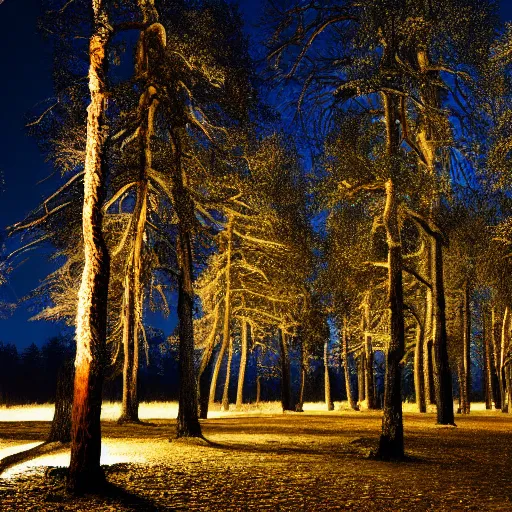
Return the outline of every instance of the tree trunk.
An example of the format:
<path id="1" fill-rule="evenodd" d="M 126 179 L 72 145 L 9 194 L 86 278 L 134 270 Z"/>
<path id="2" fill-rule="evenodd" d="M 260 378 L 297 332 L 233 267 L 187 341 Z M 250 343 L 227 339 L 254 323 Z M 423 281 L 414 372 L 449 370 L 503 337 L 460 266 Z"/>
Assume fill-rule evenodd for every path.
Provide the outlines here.
<path id="1" fill-rule="evenodd" d="M 260 405 L 259 404 L 261 400 L 261 375 L 257 375 L 256 380 L 256 405 Z"/>
<path id="2" fill-rule="evenodd" d="M 225 287 L 224 306 L 223 335 L 222 343 L 214 370 L 210 390 L 209 401 L 210 405 L 214 403 L 218 377 L 225 351 L 228 346 L 230 335 L 230 328 L 229 324 L 230 320 L 231 284 L 231 264 L 232 242 L 233 220 L 232 216 L 229 215 L 226 228 L 227 232 L 226 266 L 225 274 L 226 278 Z"/>
<path id="3" fill-rule="evenodd" d="M 304 402 L 304 394 L 306 377 L 307 361 L 307 354 L 302 343 L 301 352 L 301 360 L 300 375 L 299 398 L 295 408 L 296 412 L 304 412 L 303 408 Z"/>
<path id="4" fill-rule="evenodd" d="M 507 405 L 509 414 L 512 414 L 512 364 L 511 366 L 510 363 L 506 366 L 506 379 L 507 391 L 508 403 Z"/>
<path id="5" fill-rule="evenodd" d="M 491 335 L 492 349 L 494 356 L 494 371 L 492 377 L 493 382 L 495 409 L 501 409 L 502 405 L 502 399 L 500 383 L 499 376 L 499 369 L 500 365 L 499 362 L 500 356 L 499 343 L 496 335 L 497 325 L 495 306 L 492 306 L 491 313 Z"/>
<path id="6" fill-rule="evenodd" d="M 236 409 L 241 410 L 243 403 L 243 390 L 245 378 L 245 374 L 247 363 L 248 339 L 248 324 L 246 320 L 242 320 L 241 347 L 240 363 L 238 377 L 237 395 L 236 402 Z"/>
<path id="7" fill-rule="evenodd" d="M 433 242 L 432 273 L 432 287 L 434 303 L 434 338 L 433 342 L 435 371 L 434 378 L 436 396 L 437 412 L 437 424 L 454 425 L 453 397 L 452 386 L 452 379 L 448 361 L 447 342 L 445 297 L 444 288 L 442 244 L 440 238 L 435 238 Z"/>
<path id="8" fill-rule="evenodd" d="M 432 359 L 433 345 L 433 304 L 432 289 L 427 287 L 426 293 L 425 312 L 425 318 L 423 342 L 423 370 L 425 401 L 426 405 L 435 404 L 435 391 L 433 375 L 433 363 Z M 424 268 L 425 274 L 431 277 L 432 269 L 432 262 L 430 246 L 430 239 L 426 244 Z"/>
<path id="9" fill-rule="evenodd" d="M 364 352 L 361 352 L 359 357 L 357 361 L 358 393 L 358 401 L 360 405 L 365 399 L 364 373 L 364 365 L 365 365 L 364 361 L 365 355 L 364 357 Z"/>
<path id="10" fill-rule="evenodd" d="M 233 354 L 233 340 L 231 336 L 229 341 L 226 371 L 224 387 L 222 400 L 221 411 L 229 411 L 229 389 L 231 374 L 231 370 Z"/>
<path id="11" fill-rule="evenodd" d="M 399 221 L 398 216 L 398 201 L 394 181 L 397 169 L 396 158 L 400 142 L 398 110 L 398 100 L 395 94 L 383 93 L 387 138 L 387 154 L 390 160 L 391 170 L 391 176 L 386 183 L 386 201 L 383 216 L 383 222 L 386 232 L 388 251 L 388 302 L 390 314 L 390 340 L 388 349 L 386 353 L 386 369 L 384 383 L 385 387 L 384 396 L 382 427 L 377 456 L 382 459 L 397 458 L 402 458 L 404 454 L 401 387 L 402 373 L 402 361 L 405 350 L 405 337 L 403 303 L 402 262 L 402 252 Z"/>
<path id="12" fill-rule="evenodd" d="M 71 418 L 73 399 L 73 383 L 74 369 L 71 362 L 65 362 L 58 372 L 54 416 L 51 425 L 50 433 L 46 441 L 48 443 L 56 442 L 67 443 L 71 441 Z"/>
<path id="13" fill-rule="evenodd" d="M 416 342 L 414 358 L 414 380 L 416 400 L 417 409 L 419 413 L 426 413 L 425 389 L 423 365 L 423 344 L 425 341 L 424 333 L 420 324 L 418 322 L 417 329 Z"/>
<path id="14" fill-rule="evenodd" d="M 328 341 L 324 341 L 324 383 L 325 401 L 327 410 L 330 411 L 334 410 L 334 405 L 331 399 L 331 391 L 329 371 L 328 350 Z"/>
<path id="15" fill-rule="evenodd" d="M 198 374 L 199 374 L 198 379 L 199 380 L 198 389 L 199 415 L 200 419 L 207 419 L 209 404 L 209 388 L 212 376 L 212 367 L 213 359 L 212 357 L 215 344 L 215 339 L 219 316 L 219 309 L 217 305 L 214 311 L 214 318 L 213 325 L 208 338 L 205 350 L 203 354 Z"/>
<path id="16" fill-rule="evenodd" d="M 89 86 L 91 101 L 88 108 L 86 152 L 84 167 L 84 198 L 82 220 L 84 244 L 84 267 L 78 297 L 76 321 L 76 332 L 77 346 L 75 364 L 74 393 L 72 413 L 71 455 L 67 486 L 70 491 L 79 492 L 96 489 L 104 480 L 104 474 L 100 466 L 101 438 L 100 420 L 103 378 L 103 368 L 106 349 L 107 303 L 109 276 L 109 255 L 103 238 L 102 225 L 102 205 L 105 189 L 105 168 L 103 160 L 104 145 L 107 129 L 105 117 L 107 92 L 106 88 L 107 48 L 111 33 L 105 2 L 101 0 L 92 0 L 94 28 L 89 47 Z"/>
<path id="17" fill-rule="evenodd" d="M 180 141 L 173 132 L 171 134 L 173 145 L 175 161 L 172 177 L 173 202 L 178 221 L 177 248 L 177 258 L 179 275 L 178 280 L 178 305 L 177 309 L 178 317 L 179 349 L 179 405 L 177 423 L 177 437 L 202 437 L 198 414 L 197 378 L 195 373 L 194 362 L 193 304 L 194 300 L 192 248 L 191 235 L 193 225 L 195 220 L 193 203 L 184 184 L 185 180 L 181 164 L 181 150 Z"/>
<path id="18" fill-rule="evenodd" d="M 294 410 L 291 403 L 291 395 L 290 364 L 288 346 L 286 335 L 283 329 L 279 328 L 279 335 L 280 360 L 281 364 L 281 399 L 283 412 L 284 411 Z"/>
<path id="19" fill-rule="evenodd" d="M 347 400 L 349 404 L 351 409 L 356 410 L 360 410 L 354 398 L 351 387 L 350 370 L 349 366 L 348 345 L 347 327 L 346 324 L 347 323 L 346 316 L 343 317 L 342 338 L 342 354 L 344 370 L 345 386 L 347 396 Z"/>
<path id="20" fill-rule="evenodd" d="M 506 396 L 506 380 L 505 365 L 506 351 L 507 341 L 509 330 L 509 321 L 510 312 L 508 306 L 505 309 L 502 322 L 501 345 L 501 350 L 499 366 L 499 371 L 498 375 L 499 379 L 500 394 L 501 400 L 501 408 L 502 412 L 507 412 Z"/>
<path id="21" fill-rule="evenodd" d="M 463 376 L 464 380 L 464 406 L 462 412 L 464 414 L 470 414 L 470 402 L 471 380 L 471 361 L 470 354 L 471 332 L 471 322 L 470 299 L 470 290 L 469 285 L 466 281 L 464 288 L 464 312 L 463 316 L 464 332 L 463 368 L 464 372 Z"/>
<path id="22" fill-rule="evenodd" d="M 134 220 L 133 245 L 124 284 L 123 325 L 123 345 L 124 351 L 122 412 L 118 422 L 139 422 L 138 411 L 139 402 L 138 397 L 139 340 L 139 328 L 142 322 L 143 299 L 141 278 L 142 272 L 142 255 L 146 222 L 148 185 L 146 173 L 146 166 L 151 169 L 151 160 L 149 156 L 149 163 L 145 158 L 143 175 L 137 189 L 137 197 L 134 211 L 132 215 Z"/>
<path id="23" fill-rule="evenodd" d="M 365 355 L 363 363 L 364 373 L 365 396 L 367 409 L 371 410 L 376 409 L 374 372 L 374 356 L 371 342 L 370 327 L 370 295 L 368 291 L 364 297 L 362 310 L 363 318 L 363 335 L 364 351 Z"/>
<path id="24" fill-rule="evenodd" d="M 493 391 L 492 386 L 492 361 L 490 351 L 490 345 L 488 337 L 487 320 L 488 319 L 485 307 L 482 312 L 482 327 L 484 368 L 484 376 L 485 398 L 485 405 L 487 410 L 491 410 L 492 408 Z"/>
<path id="25" fill-rule="evenodd" d="M 198 416 L 197 385 L 194 366 L 193 308 L 194 293 L 192 282 L 192 258 L 190 234 L 187 228 L 180 223 L 178 227 L 178 260 L 179 268 L 178 291 L 179 353 L 179 370 L 180 374 L 179 391 L 179 406 L 177 422 L 177 437 L 202 437 Z"/>
<path id="26" fill-rule="evenodd" d="M 212 374 L 213 358 L 210 357 L 207 362 L 205 368 L 200 372 L 199 377 L 199 381 L 198 390 L 199 396 L 198 400 L 199 406 L 199 419 L 207 419 L 208 415 L 209 403 L 209 389 L 210 381 Z"/>
<path id="27" fill-rule="evenodd" d="M 452 382 L 448 359 L 446 321 L 442 244 L 440 234 L 432 235 L 431 248 L 431 261 L 432 265 L 431 276 L 433 308 L 433 359 L 435 394 L 437 409 L 437 423 L 442 424 L 454 424 Z M 421 99 L 427 107 L 433 110 L 440 110 L 440 88 L 435 82 L 439 80 L 439 71 L 432 70 L 427 53 L 423 47 L 417 51 L 418 64 L 420 72 L 425 74 L 425 84 L 420 93 Z M 436 151 L 439 143 L 435 135 L 436 131 L 431 118 L 426 116 L 421 119 L 417 139 L 426 163 L 427 169 L 432 176 L 436 178 Z M 430 217 L 435 219 L 438 213 L 440 199 L 439 194 L 435 193 L 430 205 Z"/>

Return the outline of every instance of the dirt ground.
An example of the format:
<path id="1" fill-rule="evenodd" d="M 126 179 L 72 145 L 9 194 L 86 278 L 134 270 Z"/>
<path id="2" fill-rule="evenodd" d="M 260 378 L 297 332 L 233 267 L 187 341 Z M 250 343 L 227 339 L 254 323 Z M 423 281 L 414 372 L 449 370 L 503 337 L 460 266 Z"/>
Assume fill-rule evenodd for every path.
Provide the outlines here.
<path id="1" fill-rule="evenodd" d="M 69 454 L 63 453 L 47 456 L 9 470 L 0 480 L 0 511 L 53 511 L 199 510 L 220 511 L 267 510 L 284 511 L 375 510 L 412 511 L 497 510 L 512 511 L 512 416 L 496 412 L 474 412 L 468 417 L 457 416 L 457 427 L 437 427 L 434 414 L 405 413 L 406 451 L 410 458 L 407 462 L 380 462 L 367 457 L 375 446 L 380 429 L 380 412 L 336 412 L 329 413 L 252 414 L 238 415 L 231 413 L 201 422 L 207 441 L 169 441 L 175 423 L 168 419 L 152 420 L 153 425 L 120 426 L 110 421 L 103 422 L 104 445 L 102 458 L 110 486 L 101 494 L 75 498 L 67 496 L 63 490 L 63 473 L 48 467 L 67 464 Z M 18 450 L 23 445 L 44 439 L 49 428 L 49 421 L 2 422 L 0 426 L 0 457 Z"/>

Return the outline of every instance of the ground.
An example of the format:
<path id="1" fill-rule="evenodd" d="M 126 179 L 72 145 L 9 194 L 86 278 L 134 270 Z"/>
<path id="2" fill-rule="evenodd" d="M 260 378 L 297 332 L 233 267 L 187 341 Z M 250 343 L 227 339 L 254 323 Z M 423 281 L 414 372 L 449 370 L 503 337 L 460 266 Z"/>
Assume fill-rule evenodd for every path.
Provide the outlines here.
<path id="1" fill-rule="evenodd" d="M 173 432 L 173 407 L 146 406 L 143 417 L 160 416 L 148 425 L 118 425 L 108 420 L 103 421 L 103 459 L 110 487 L 101 495 L 72 498 L 63 493 L 62 472 L 48 467 L 67 464 L 68 453 L 49 455 L 9 470 L 0 480 L 0 511 L 31 510 L 115 511 L 136 510 L 209 510 L 213 511 L 274 510 L 278 511 L 379 510 L 402 511 L 512 510 L 512 415 L 478 410 L 467 416 L 456 416 L 457 428 L 435 426 L 435 415 L 406 412 L 404 417 L 406 449 L 409 459 L 405 463 L 375 461 L 369 455 L 376 443 L 380 429 L 380 412 L 320 411 L 311 406 L 303 413 L 265 413 L 276 408 L 226 413 L 213 412 L 212 418 L 201 422 L 206 441 L 168 441 Z M 46 438 L 51 414 L 40 408 L 39 416 L 46 421 L 30 421 L 36 409 L 14 412 L 0 408 L 0 458 Z M 13 415 L 22 421 L 8 421 Z"/>

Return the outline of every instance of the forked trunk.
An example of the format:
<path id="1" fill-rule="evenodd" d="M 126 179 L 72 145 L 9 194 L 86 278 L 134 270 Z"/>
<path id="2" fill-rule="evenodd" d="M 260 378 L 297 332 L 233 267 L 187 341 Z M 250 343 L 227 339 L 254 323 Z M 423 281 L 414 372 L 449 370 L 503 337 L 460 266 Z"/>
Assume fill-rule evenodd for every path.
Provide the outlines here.
<path id="1" fill-rule="evenodd" d="M 243 402 L 243 390 L 245 378 L 245 374 L 247 363 L 248 339 L 248 324 L 246 320 L 242 320 L 241 347 L 240 363 L 238 375 L 238 384 L 237 388 L 236 409 L 241 410 Z"/>
<path id="2" fill-rule="evenodd" d="M 111 33 L 105 2 L 101 0 L 92 0 L 94 28 L 89 47 L 89 86 L 91 101 L 88 109 L 86 151 L 84 167 L 84 199 L 82 217 L 84 248 L 84 267 L 78 295 L 76 322 L 76 338 L 77 344 L 75 364 L 74 395 L 72 411 L 71 454 L 67 485 L 69 491 L 78 492 L 95 489 L 105 480 L 100 464 L 101 444 L 101 431 L 100 420 L 103 378 L 103 367 L 106 349 L 107 303 L 109 276 L 109 255 L 103 238 L 102 225 L 102 205 L 105 188 L 105 168 L 103 160 L 104 145 L 107 128 L 105 117 L 107 93 L 106 84 L 107 48 Z"/>

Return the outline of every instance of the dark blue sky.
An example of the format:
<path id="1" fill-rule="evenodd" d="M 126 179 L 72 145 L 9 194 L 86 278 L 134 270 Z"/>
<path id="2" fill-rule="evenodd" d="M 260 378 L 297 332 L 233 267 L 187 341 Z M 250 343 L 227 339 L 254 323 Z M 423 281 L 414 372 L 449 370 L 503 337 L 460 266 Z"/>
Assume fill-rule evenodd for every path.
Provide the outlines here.
<path id="1" fill-rule="evenodd" d="M 37 32 L 37 19 L 40 13 L 40 0 L 0 0 L 0 171 L 4 174 L 5 184 L 0 195 L 0 229 L 20 220 L 35 207 L 54 187 L 51 180 L 37 184 L 52 172 L 42 158 L 34 141 L 25 135 L 24 128 L 29 115 L 40 103 L 48 100 L 52 95 L 51 72 L 51 58 L 49 50 Z M 61 326 L 42 321 L 29 323 L 30 312 L 22 304 L 9 319 L 0 320 L 0 341 L 15 343 L 21 349 L 33 342 L 40 344 L 49 337 L 61 332 Z M 33 251 L 28 260 L 13 272 L 8 286 L 4 286 L 1 291 L 4 299 L 14 302 L 34 288 L 52 267 L 48 260 L 48 254 Z M 257 29 L 252 25 L 260 19 L 263 0 L 247 0 L 239 2 L 249 30 L 254 35 Z M 512 1 L 502 0 L 501 14 L 504 20 L 512 20 Z M 159 324 L 169 334 L 175 322 L 159 320 Z"/>

